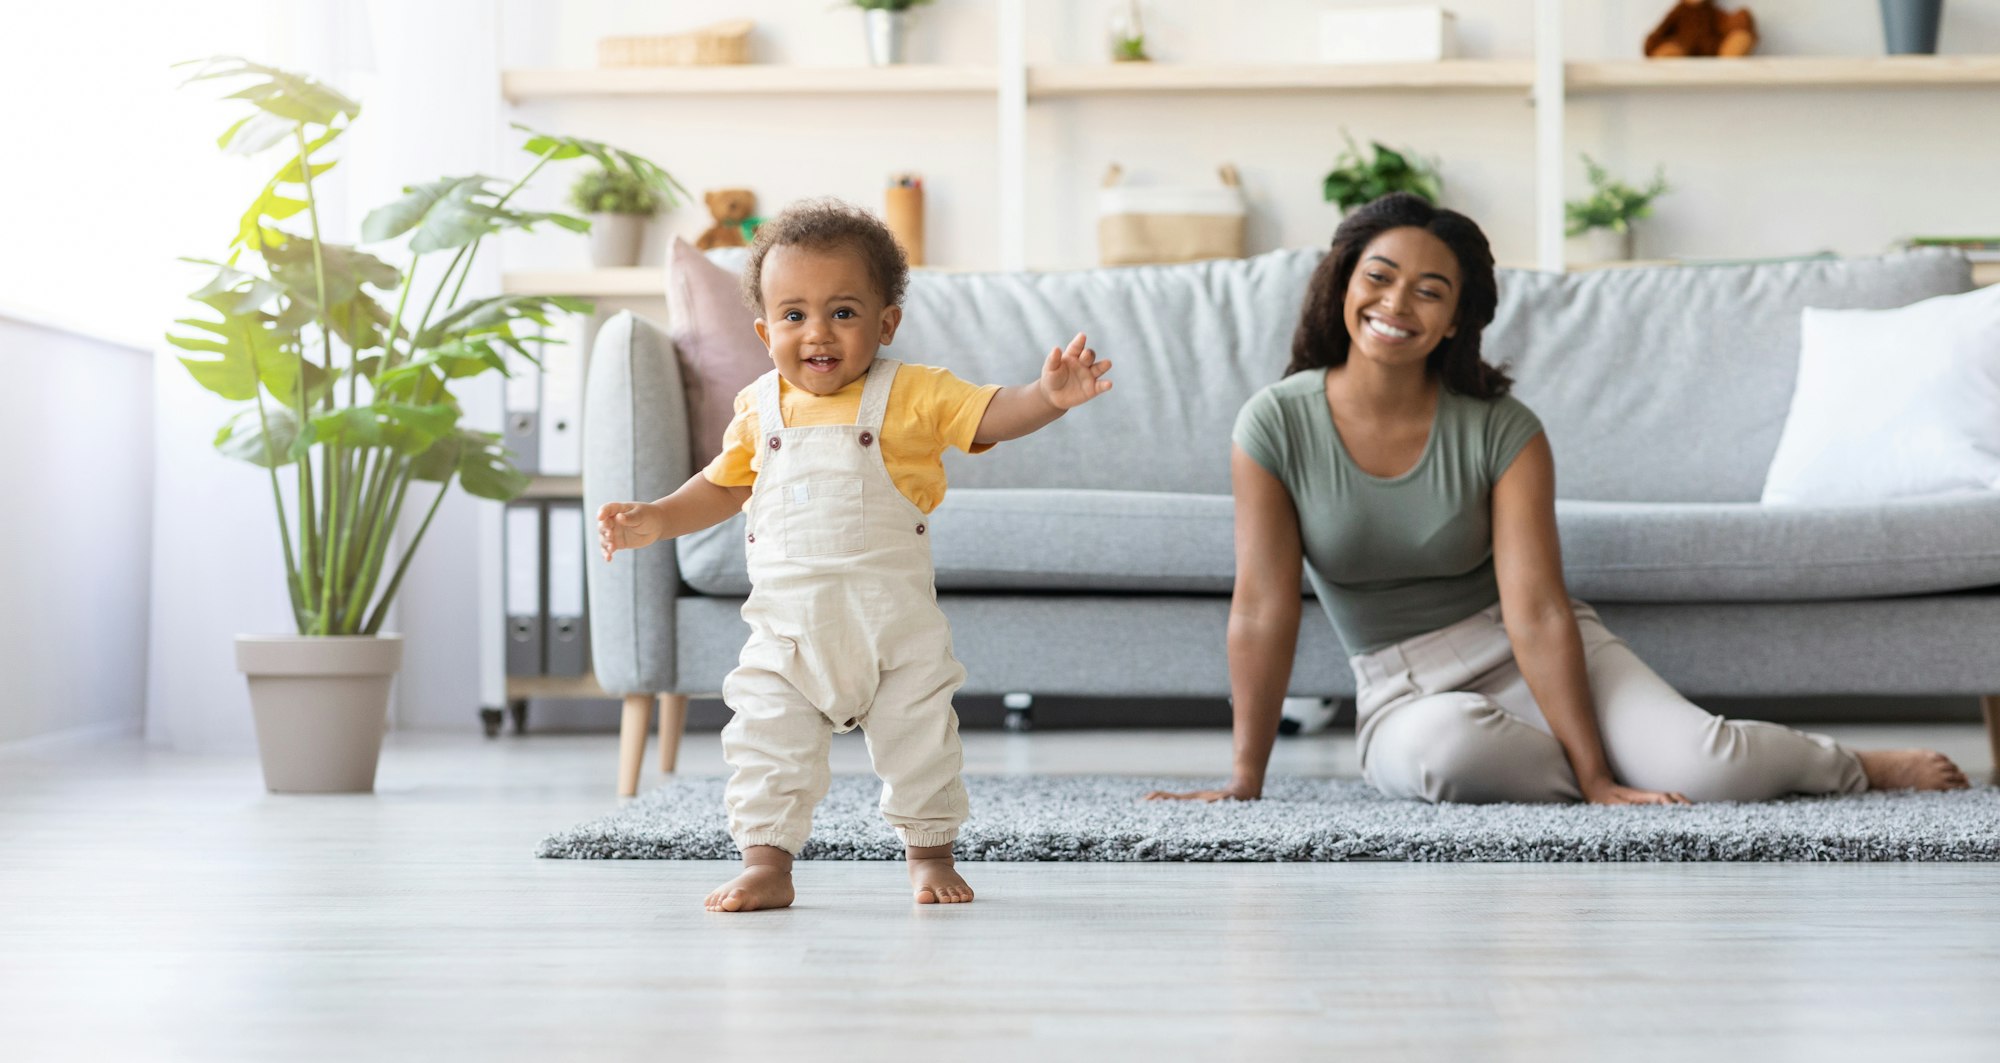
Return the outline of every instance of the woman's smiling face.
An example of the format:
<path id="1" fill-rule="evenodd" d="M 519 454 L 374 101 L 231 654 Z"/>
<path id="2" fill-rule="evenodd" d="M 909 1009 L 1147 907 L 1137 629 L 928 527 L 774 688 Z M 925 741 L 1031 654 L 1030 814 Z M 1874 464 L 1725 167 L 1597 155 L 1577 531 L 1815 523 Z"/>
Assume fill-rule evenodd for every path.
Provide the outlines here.
<path id="1" fill-rule="evenodd" d="M 1364 248 L 1347 286 L 1342 314 L 1350 340 L 1349 358 L 1360 356 L 1388 367 L 1422 362 L 1444 339 L 1454 335 L 1461 277 L 1457 257 L 1443 241 L 1423 228 L 1399 227 L 1381 233 Z"/>
<path id="2" fill-rule="evenodd" d="M 788 245 L 773 246 L 763 261 L 761 283 L 765 314 L 755 324 L 781 376 L 792 385 L 818 395 L 830 395 L 862 377 L 872 364 L 879 347 L 890 342 L 902 315 L 899 307 L 885 306 L 862 256 L 846 249 L 817 250 Z"/>

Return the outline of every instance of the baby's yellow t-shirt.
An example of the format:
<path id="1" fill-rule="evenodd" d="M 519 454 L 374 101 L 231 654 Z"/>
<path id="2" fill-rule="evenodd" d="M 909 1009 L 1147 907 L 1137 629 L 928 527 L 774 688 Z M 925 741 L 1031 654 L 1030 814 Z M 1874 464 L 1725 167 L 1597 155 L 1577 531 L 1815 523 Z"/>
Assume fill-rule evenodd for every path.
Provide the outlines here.
<path id="1" fill-rule="evenodd" d="M 884 465 L 901 493 L 925 513 L 933 512 L 945 495 L 946 479 L 941 457 L 947 446 L 978 454 L 993 446 L 974 442 L 975 433 L 1000 385 L 973 386 L 944 368 L 903 363 L 892 382 L 880 435 Z M 706 479 L 719 486 L 751 486 L 764 457 L 755 383 L 738 392 L 722 450 L 702 471 Z M 866 374 L 830 396 L 819 396 L 779 379 L 781 413 L 788 427 L 851 424 L 857 419 Z"/>

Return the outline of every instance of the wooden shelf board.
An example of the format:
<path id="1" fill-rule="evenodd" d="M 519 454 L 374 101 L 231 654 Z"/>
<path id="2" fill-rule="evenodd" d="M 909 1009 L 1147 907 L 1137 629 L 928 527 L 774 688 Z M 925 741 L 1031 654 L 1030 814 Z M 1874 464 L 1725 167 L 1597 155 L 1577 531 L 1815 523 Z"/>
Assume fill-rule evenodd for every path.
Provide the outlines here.
<path id="1" fill-rule="evenodd" d="M 1437 63 L 1343 64 L 1254 64 L 1224 65 L 1137 63 L 1029 67 L 1026 86 L 1030 97 L 1043 97 L 1156 92 L 1256 92 L 1528 90 L 1533 84 L 1533 64 L 1527 61 L 1451 60 Z"/>
<path id="2" fill-rule="evenodd" d="M 911 64 L 877 67 L 797 67 L 773 64 L 742 64 L 717 66 L 547 69 L 521 69 L 502 72 L 502 93 L 510 102 L 563 98 L 678 95 L 772 95 L 994 93 L 998 90 L 998 73 L 989 68 Z"/>
<path id="3" fill-rule="evenodd" d="M 578 676 L 508 676 L 506 680 L 507 698 L 590 698 L 610 696 L 599 686 L 592 674 Z"/>
<path id="4" fill-rule="evenodd" d="M 502 274 L 502 291 L 511 294 L 545 294 L 620 297 L 653 297 L 664 299 L 665 271 L 660 267 L 624 267 L 603 269 L 513 271 Z"/>
<path id="5" fill-rule="evenodd" d="M 1981 286 L 2000 284 L 2000 261 L 1977 261 L 1972 264 L 1972 274 L 1974 285 Z"/>
<path id="6" fill-rule="evenodd" d="M 1573 94 L 1644 89 L 1708 88 L 1834 88 L 1943 87 L 2000 84 L 2000 56 L 1888 56 L 1866 57 L 1806 56 L 1752 57 L 1730 59 L 1708 58 L 1622 60 L 1566 63 L 1566 91 Z"/>
<path id="7" fill-rule="evenodd" d="M 580 498 L 582 493 L 580 476 L 532 476 L 528 486 L 519 497 L 523 500 L 546 499 L 571 499 Z"/>

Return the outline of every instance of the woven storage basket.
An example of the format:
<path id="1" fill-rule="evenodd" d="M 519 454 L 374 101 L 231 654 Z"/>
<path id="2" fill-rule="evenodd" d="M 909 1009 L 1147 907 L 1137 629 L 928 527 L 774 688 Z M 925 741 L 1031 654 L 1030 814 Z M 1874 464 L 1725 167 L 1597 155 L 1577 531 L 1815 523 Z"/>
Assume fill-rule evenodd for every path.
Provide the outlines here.
<path id="1" fill-rule="evenodd" d="M 599 41 L 598 63 L 600 67 L 673 66 L 742 64 L 748 62 L 748 38 L 754 23 L 748 20 L 732 20 L 685 33 L 672 35 L 607 37 Z"/>
<path id="2" fill-rule="evenodd" d="M 1228 164 L 1219 168 L 1220 184 L 1209 186 L 1173 187 L 1132 187 L 1119 184 L 1122 172 L 1115 164 L 1106 175 L 1099 196 L 1098 232 L 1101 265 L 1127 265 L 1180 262 L 1244 256 L 1246 211 L 1237 170 Z"/>

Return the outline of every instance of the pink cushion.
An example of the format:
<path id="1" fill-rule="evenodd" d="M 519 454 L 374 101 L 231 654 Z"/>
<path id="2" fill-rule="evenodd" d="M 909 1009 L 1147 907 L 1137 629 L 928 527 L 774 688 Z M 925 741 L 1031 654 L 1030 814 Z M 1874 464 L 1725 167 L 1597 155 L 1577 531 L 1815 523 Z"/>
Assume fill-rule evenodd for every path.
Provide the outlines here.
<path id="1" fill-rule="evenodd" d="M 667 256 L 666 291 L 669 315 L 669 333 L 680 361 L 690 420 L 692 458 L 698 471 L 719 453 L 737 394 L 773 365 L 754 329 L 755 314 L 743 303 L 739 275 L 716 265 L 684 239 L 674 238 Z"/>

